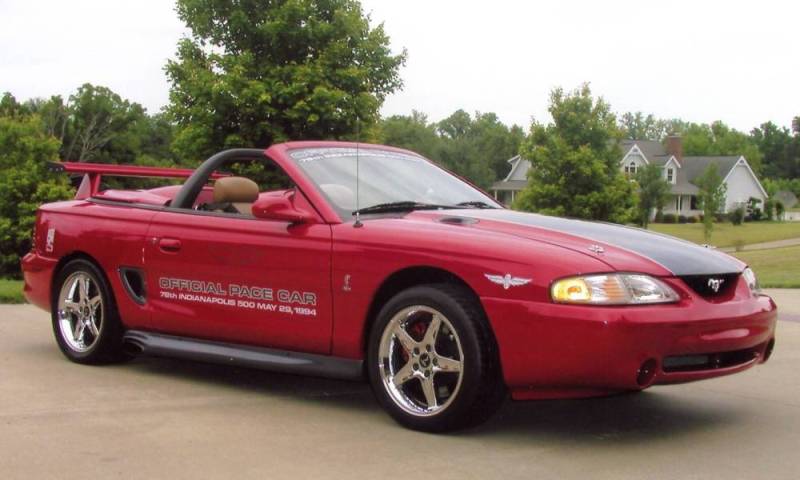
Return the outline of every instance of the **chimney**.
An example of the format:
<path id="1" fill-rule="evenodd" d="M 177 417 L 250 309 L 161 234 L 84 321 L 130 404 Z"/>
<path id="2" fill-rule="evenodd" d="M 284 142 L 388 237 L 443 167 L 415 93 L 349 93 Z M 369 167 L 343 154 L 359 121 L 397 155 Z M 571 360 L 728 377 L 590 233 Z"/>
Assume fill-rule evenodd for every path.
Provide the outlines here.
<path id="1" fill-rule="evenodd" d="M 666 150 L 669 155 L 675 156 L 678 161 L 681 162 L 683 161 L 683 154 L 682 139 L 680 135 L 676 134 L 670 134 L 666 140 Z"/>

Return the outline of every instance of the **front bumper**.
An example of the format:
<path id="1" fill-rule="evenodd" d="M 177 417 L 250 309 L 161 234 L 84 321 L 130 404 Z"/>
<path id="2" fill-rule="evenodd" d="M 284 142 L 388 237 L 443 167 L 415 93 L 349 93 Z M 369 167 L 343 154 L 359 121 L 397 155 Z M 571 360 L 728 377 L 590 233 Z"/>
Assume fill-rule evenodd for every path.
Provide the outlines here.
<path id="1" fill-rule="evenodd" d="M 719 303 L 713 303 L 695 295 L 685 295 L 680 303 L 665 305 L 614 307 L 600 307 L 551 304 L 483 297 L 482 302 L 492 325 L 498 343 L 504 378 L 514 399 L 559 398 L 602 395 L 631 390 L 640 390 L 655 384 L 679 383 L 705 379 L 740 372 L 766 360 L 774 343 L 777 307 L 770 297 L 751 295 L 746 286 L 740 285 L 733 299 Z"/>

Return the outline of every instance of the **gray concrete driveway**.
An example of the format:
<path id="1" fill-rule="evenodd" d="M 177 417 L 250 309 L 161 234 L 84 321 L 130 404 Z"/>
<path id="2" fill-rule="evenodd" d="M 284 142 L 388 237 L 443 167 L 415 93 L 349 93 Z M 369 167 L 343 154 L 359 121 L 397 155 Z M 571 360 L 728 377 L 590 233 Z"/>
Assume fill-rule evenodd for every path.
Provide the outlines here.
<path id="1" fill-rule="evenodd" d="M 770 363 L 739 375 L 693 384 L 653 388 L 640 394 L 586 400 L 507 403 L 495 418 L 478 429 L 450 436 L 425 435 L 402 429 L 380 410 L 366 385 L 321 380 L 161 359 L 138 359 L 124 366 L 86 367 L 66 362 L 54 344 L 47 314 L 30 306 L 0 306 L 0 479 L 71 478 L 224 478 L 295 479 L 318 478 L 404 478 L 459 479 L 558 478 L 654 479 L 659 478 L 798 479 L 800 435 L 800 322 L 780 321 L 776 351 Z"/>

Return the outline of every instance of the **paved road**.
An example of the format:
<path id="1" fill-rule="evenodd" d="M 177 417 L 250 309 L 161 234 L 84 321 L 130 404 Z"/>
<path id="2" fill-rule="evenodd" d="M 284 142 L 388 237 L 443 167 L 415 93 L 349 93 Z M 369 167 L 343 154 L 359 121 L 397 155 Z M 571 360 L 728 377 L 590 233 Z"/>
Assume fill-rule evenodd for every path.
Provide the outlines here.
<path id="1" fill-rule="evenodd" d="M 744 251 L 759 250 L 780 248 L 800 245 L 800 238 L 791 238 L 789 239 L 779 240 L 767 242 L 748 244 L 742 246 L 740 251 Z M 723 247 L 718 250 L 729 253 L 733 253 L 737 251 L 735 247 Z"/>
<path id="2" fill-rule="evenodd" d="M 800 322 L 800 289 L 768 289 L 764 291 L 771 296 L 779 307 L 779 319 L 791 321 Z"/>
<path id="3" fill-rule="evenodd" d="M 427 478 L 446 479 L 580 478 L 637 479 L 648 478 L 797 479 L 797 447 L 800 443 L 800 323 L 781 321 L 775 355 L 768 364 L 740 375 L 695 384 L 653 388 L 641 394 L 589 400 L 507 403 L 496 418 L 477 430 L 450 436 L 423 435 L 399 428 L 379 409 L 365 385 L 304 378 L 161 359 L 139 359 L 123 366 L 88 367 L 71 364 L 62 357 L 51 337 L 47 315 L 31 306 L 0 306 L 0 475 L 3 479 L 66 478 L 253 478 L 295 479 L 318 478 Z"/>

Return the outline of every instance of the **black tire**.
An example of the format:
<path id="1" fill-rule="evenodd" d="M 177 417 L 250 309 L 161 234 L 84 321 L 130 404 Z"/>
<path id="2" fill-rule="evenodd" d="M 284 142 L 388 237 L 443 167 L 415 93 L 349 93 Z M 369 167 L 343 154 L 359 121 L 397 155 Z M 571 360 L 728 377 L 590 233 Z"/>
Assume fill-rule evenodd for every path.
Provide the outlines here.
<path id="1" fill-rule="evenodd" d="M 70 260 L 56 275 L 51 296 L 51 316 L 53 329 L 56 341 L 63 354 L 70 360 L 77 363 L 97 365 L 120 362 L 131 358 L 123 352 L 122 343 L 124 329 L 120 320 L 113 294 L 101 270 L 88 260 L 82 259 Z M 81 328 L 83 341 L 77 340 L 75 334 L 68 333 L 82 318 L 92 321 L 97 334 L 94 335 L 89 327 Z M 75 302 L 70 306 L 70 310 L 59 308 L 64 296 L 80 301 L 79 312 L 74 311 Z M 76 286 L 85 278 L 89 279 L 86 305 L 84 305 L 80 286 Z M 88 301 L 99 297 L 102 301 L 93 308 Z M 79 288 L 71 296 L 67 291 L 70 287 Z"/>
<path id="2" fill-rule="evenodd" d="M 487 420 L 503 402 L 506 390 L 503 382 L 496 343 L 482 308 L 471 292 L 460 286 L 449 284 L 435 284 L 409 288 L 399 293 L 386 303 L 380 311 L 371 329 L 367 347 L 367 372 L 373 392 L 381 405 L 399 424 L 414 430 L 438 433 L 473 427 Z M 422 350 L 421 356 L 400 341 L 395 329 L 398 324 L 404 322 L 406 330 L 412 321 L 400 320 L 427 313 L 432 317 L 440 313 L 445 317 L 439 322 L 445 335 L 434 340 L 434 350 L 439 362 L 453 360 L 444 357 L 461 357 L 458 381 L 450 380 L 450 386 L 445 385 L 446 398 L 440 398 L 442 386 L 437 387 L 435 379 L 443 372 L 434 370 L 430 375 L 430 391 L 434 392 L 435 401 L 431 403 L 423 385 L 427 378 L 420 375 L 427 331 L 422 339 L 412 338 Z M 404 369 L 413 363 L 413 379 L 399 372 L 390 379 L 392 357 L 398 364 L 405 364 Z M 461 353 L 450 355 L 439 354 L 448 348 L 440 342 L 447 342 L 460 348 Z M 398 387 L 394 379 L 400 376 L 408 378 Z M 445 382 L 453 378 L 454 372 L 442 376 Z M 417 399 L 420 404 L 418 412 L 414 410 Z M 418 392 L 414 398 L 414 391 L 423 392 L 423 399 Z M 392 344 L 394 349 L 387 350 L 386 346 Z M 400 370 L 406 374 L 412 370 Z M 427 310 L 416 309 L 419 305 Z"/>

